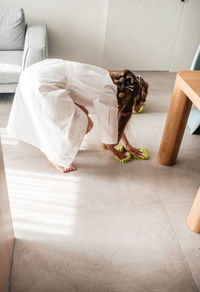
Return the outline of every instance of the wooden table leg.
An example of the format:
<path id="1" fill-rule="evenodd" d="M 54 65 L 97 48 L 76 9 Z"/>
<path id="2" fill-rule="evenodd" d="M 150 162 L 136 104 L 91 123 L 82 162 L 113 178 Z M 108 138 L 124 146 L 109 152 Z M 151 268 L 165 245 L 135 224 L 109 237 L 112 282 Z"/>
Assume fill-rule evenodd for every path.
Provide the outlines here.
<path id="1" fill-rule="evenodd" d="M 161 164 L 168 165 L 172 165 L 176 163 L 176 160 L 181 143 L 191 108 L 192 103 L 190 100 L 179 87 L 176 80 L 174 88 L 171 102 L 164 131 L 157 159 Z"/>
<path id="2" fill-rule="evenodd" d="M 194 201 L 191 209 L 187 219 L 187 224 L 189 228 L 193 231 L 197 233 L 200 233 L 200 187 L 197 193 L 196 197 Z"/>

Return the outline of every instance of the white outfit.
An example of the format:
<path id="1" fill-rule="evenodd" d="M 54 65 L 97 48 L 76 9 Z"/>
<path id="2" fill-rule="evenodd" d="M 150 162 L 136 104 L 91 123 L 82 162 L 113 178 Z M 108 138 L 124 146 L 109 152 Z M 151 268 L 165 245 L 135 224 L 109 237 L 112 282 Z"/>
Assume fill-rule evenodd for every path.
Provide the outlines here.
<path id="1" fill-rule="evenodd" d="M 101 142 L 108 144 L 116 144 L 118 135 L 118 119 L 117 88 L 112 81 L 108 71 L 98 67 L 91 65 L 55 59 L 47 59 L 31 66 L 24 70 L 20 77 L 9 119 L 7 130 L 10 135 L 18 139 L 31 144 L 38 148 L 53 162 L 61 166 L 68 168 L 74 159 L 79 149 L 87 129 L 88 120 L 86 115 L 75 103 L 85 106 L 95 107 L 99 124 Z"/>

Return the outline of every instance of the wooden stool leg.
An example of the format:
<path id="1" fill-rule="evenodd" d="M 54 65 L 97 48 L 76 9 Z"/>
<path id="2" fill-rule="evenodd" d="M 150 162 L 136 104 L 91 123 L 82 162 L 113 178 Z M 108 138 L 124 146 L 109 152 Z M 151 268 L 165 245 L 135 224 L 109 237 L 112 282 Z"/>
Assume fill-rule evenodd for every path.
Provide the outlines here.
<path id="1" fill-rule="evenodd" d="M 197 193 L 196 197 L 194 201 L 191 209 L 187 219 L 187 224 L 189 228 L 193 231 L 197 233 L 200 233 L 200 187 Z"/>
<path id="2" fill-rule="evenodd" d="M 184 132 L 186 126 L 192 103 L 183 92 L 179 87 L 176 82 L 175 84 L 171 102 L 164 131 L 157 159 L 161 164 L 168 165 L 172 165 L 176 163 L 176 160 L 181 143 Z"/>

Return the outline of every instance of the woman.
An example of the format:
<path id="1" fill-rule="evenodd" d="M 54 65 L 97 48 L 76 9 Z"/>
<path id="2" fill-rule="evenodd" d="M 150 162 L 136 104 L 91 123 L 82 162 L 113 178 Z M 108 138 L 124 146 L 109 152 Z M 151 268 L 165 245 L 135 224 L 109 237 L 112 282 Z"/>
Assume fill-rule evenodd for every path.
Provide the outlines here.
<path id="1" fill-rule="evenodd" d="M 124 133 L 124 130 L 131 115 L 133 107 L 136 112 L 144 104 L 147 94 L 148 84 L 141 78 L 136 77 L 131 71 L 125 70 L 119 73 L 109 72 L 101 68 L 91 65 L 57 59 L 47 59 L 31 66 L 24 70 L 20 77 L 9 119 L 7 130 L 10 135 L 20 140 L 27 142 L 40 149 L 54 166 L 62 172 L 68 172 L 77 169 L 70 163 L 72 163 L 79 149 L 84 137 L 92 128 L 93 124 L 88 114 L 87 107 L 94 107 L 97 114 L 100 132 L 100 137 L 105 148 L 120 159 L 126 158 L 124 154 L 114 148 L 121 138 L 128 151 L 138 156 L 142 154 L 135 148 L 130 145 Z"/>

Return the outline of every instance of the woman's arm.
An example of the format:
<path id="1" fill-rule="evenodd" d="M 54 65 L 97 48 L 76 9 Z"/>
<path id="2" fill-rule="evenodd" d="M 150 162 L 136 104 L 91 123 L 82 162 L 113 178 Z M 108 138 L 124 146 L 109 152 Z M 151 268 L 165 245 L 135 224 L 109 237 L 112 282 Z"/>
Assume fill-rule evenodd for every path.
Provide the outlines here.
<path id="1" fill-rule="evenodd" d="M 126 150 L 132 154 L 133 154 L 140 158 L 142 155 L 142 153 L 138 149 L 131 146 L 124 132 L 121 138 L 122 141 Z M 108 144 L 104 144 L 104 148 L 110 151 L 113 155 L 118 157 L 121 160 L 127 157 L 126 156 L 125 154 L 120 152 L 114 147 L 115 145 Z"/>

